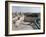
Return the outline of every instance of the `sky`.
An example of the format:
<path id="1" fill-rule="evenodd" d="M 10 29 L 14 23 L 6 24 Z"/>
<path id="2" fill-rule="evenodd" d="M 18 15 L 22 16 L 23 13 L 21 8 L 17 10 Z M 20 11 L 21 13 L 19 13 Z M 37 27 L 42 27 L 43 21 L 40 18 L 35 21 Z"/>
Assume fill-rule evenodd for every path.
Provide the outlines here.
<path id="1" fill-rule="evenodd" d="M 18 12 L 27 12 L 36 13 L 40 13 L 41 9 L 40 7 L 28 7 L 16 6 L 12 6 L 12 9 L 13 13 Z"/>

